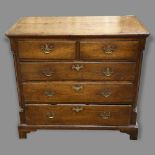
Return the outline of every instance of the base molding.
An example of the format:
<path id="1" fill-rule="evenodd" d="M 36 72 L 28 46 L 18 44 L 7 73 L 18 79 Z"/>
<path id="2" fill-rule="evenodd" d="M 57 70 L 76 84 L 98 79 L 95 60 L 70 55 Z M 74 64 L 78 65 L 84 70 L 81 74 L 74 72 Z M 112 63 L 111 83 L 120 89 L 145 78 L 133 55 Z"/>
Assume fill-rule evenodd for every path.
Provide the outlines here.
<path id="1" fill-rule="evenodd" d="M 80 125 L 32 125 L 20 124 L 18 127 L 19 134 L 19 138 L 21 139 L 25 139 L 27 138 L 27 134 L 34 131 L 41 130 L 113 130 L 120 131 L 120 132 L 128 134 L 130 136 L 130 140 L 137 140 L 138 136 L 138 124 L 134 125 L 124 126 L 98 126 L 82 125 L 84 126 Z"/>

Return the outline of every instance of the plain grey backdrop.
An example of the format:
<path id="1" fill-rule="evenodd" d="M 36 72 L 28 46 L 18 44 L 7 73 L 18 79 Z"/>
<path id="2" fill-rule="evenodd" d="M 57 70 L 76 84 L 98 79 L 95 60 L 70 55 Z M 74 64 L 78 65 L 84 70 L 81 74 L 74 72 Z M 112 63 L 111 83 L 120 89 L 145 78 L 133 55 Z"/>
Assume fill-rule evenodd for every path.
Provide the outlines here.
<path id="1" fill-rule="evenodd" d="M 155 34 L 155 11 L 154 7 L 155 5 L 154 0 L 87 0 L 11 0 L 0 0 L 0 155 L 8 155 L 12 154 L 21 155 L 19 154 L 26 155 L 30 154 L 39 155 L 46 154 L 61 155 L 59 154 L 68 155 L 85 155 L 116 154 L 123 155 L 139 154 L 144 155 L 153 153 L 155 149 L 155 119 L 155 105 L 154 101 L 155 93 L 155 50 L 154 36 Z M 90 15 L 137 15 L 140 19 L 150 31 L 151 35 L 148 40 L 144 54 L 142 74 L 138 110 L 140 112 L 138 116 L 140 125 L 139 141 L 130 141 L 127 134 L 123 134 L 117 131 L 50 131 L 40 131 L 29 134 L 27 140 L 19 140 L 18 137 L 17 126 L 19 121 L 18 112 L 18 101 L 14 71 L 13 61 L 8 39 L 6 38 L 4 34 L 10 27 L 13 24 L 22 16 L 61 16 Z"/>

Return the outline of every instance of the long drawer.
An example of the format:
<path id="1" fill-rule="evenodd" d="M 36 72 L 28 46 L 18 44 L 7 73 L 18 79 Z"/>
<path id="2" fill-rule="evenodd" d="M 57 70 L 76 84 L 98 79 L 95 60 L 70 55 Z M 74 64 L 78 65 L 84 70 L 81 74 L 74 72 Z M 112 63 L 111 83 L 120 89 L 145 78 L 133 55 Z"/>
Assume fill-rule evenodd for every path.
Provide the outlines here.
<path id="1" fill-rule="evenodd" d="M 19 58 L 32 59 L 75 59 L 75 57 L 76 45 L 74 41 L 56 41 L 44 39 L 42 40 L 24 40 L 18 41 L 18 52 Z"/>
<path id="2" fill-rule="evenodd" d="M 68 82 L 25 82 L 22 84 L 23 88 L 23 92 L 24 100 L 26 101 L 55 102 L 132 102 L 134 98 L 134 86 L 132 83 L 128 82 L 70 82 L 66 81 Z"/>
<path id="3" fill-rule="evenodd" d="M 42 105 L 38 106 L 34 105 L 27 105 L 25 108 L 25 112 L 26 124 L 31 125 L 129 125 L 130 123 L 131 110 L 131 106 L 119 106 L 114 105 L 110 106 L 81 106 L 75 105 L 77 106 L 67 105 L 62 105 L 64 106 L 59 105 L 55 106 L 47 105 Z"/>
<path id="4" fill-rule="evenodd" d="M 136 64 L 131 62 L 104 62 L 106 63 L 100 62 L 41 62 L 43 63 L 35 62 L 22 62 L 21 64 L 20 62 L 22 80 L 24 81 L 39 80 L 55 80 L 53 81 L 62 80 L 114 80 L 118 81 L 125 80 L 123 81 L 134 80 L 135 78 L 135 74 Z"/>
<path id="5" fill-rule="evenodd" d="M 122 60 L 136 60 L 139 49 L 139 42 L 135 40 L 136 41 L 127 41 L 123 40 L 107 39 L 109 40 L 97 41 L 85 41 L 81 42 L 80 47 L 80 57 L 83 59 L 111 59 Z"/>

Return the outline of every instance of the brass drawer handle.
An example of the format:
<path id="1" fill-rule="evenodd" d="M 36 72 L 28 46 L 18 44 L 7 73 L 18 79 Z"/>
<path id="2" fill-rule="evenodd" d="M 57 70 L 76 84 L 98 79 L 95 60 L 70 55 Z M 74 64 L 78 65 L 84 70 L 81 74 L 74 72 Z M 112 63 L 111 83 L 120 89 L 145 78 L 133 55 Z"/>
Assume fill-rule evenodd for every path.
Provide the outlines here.
<path id="1" fill-rule="evenodd" d="M 49 54 L 51 51 L 52 53 L 52 51 L 54 47 L 52 44 L 45 44 L 41 46 L 41 50 L 46 54 Z"/>
<path id="2" fill-rule="evenodd" d="M 48 90 L 47 89 L 44 93 L 46 96 L 51 97 L 55 95 L 55 92 Z"/>
<path id="3" fill-rule="evenodd" d="M 100 115 L 100 117 L 103 119 L 109 119 L 111 117 L 111 113 L 109 112 L 103 111 L 105 112 L 101 112 Z"/>
<path id="4" fill-rule="evenodd" d="M 117 46 L 113 44 L 108 44 L 103 47 L 103 52 L 107 54 L 111 54 L 116 50 Z"/>
<path id="5" fill-rule="evenodd" d="M 75 107 L 73 107 L 72 110 L 78 113 L 78 112 L 83 111 L 83 107 L 77 106 Z"/>
<path id="6" fill-rule="evenodd" d="M 42 74 L 47 77 L 51 77 L 55 72 L 48 70 L 44 70 L 43 69 Z"/>
<path id="7" fill-rule="evenodd" d="M 84 69 L 84 66 L 80 64 L 75 64 L 72 66 L 72 70 L 80 71 L 83 67 Z"/>
<path id="8" fill-rule="evenodd" d="M 108 67 L 104 69 L 103 74 L 108 77 L 112 75 L 113 73 L 112 69 Z"/>
<path id="9" fill-rule="evenodd" d="M 111 90 L 103 90 L 105 91 L 101 92 L 101 96 L 106 97 L 106 98 L 110 96 L 112 94 Z"/>
<path id="10" fill-rule="evenodd" d="M 76 91 L 77 92 L 78 92 L 83 89 L 83 86 L 81 85 L 75 85 L 71 87 L 73 88 L 72 89 Z"/>
<path id="11" fill-rule="evenodd" d="M 53 112 L 48 112 L 47 115 L 49 119 L 53 119 L 55 117 L 55 113 Z"/>

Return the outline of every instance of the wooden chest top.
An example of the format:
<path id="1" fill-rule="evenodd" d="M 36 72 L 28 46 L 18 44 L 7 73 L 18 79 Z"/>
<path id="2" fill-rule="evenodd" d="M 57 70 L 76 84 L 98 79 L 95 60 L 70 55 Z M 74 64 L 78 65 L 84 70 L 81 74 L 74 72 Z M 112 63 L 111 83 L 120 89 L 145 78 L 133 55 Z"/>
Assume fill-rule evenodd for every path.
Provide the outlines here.
<path id="1" fill-rule="evenodd" d="M 150 35 L 148 31 L 140 22 L 135 16 L 79 16 L 73 17 L 75 16 L 66 17 L 62 16 L 64 17 L 24 17 L 19 20 L 6 34 L 6 35 L 11 37 L 24 36 L 107 36 L 118 36 L 131 35 L 129 36 L 141 35 L 145 36 Z"/>

